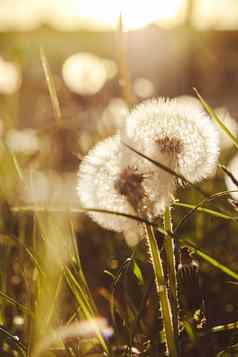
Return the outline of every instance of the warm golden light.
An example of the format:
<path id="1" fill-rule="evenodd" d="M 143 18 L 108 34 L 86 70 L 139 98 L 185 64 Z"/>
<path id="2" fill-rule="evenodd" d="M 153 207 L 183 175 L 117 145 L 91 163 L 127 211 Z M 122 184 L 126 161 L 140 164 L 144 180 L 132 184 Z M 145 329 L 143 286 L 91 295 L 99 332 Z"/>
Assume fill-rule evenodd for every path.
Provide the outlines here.
<path id="1" fill-rule="evenodd" d="M 181 20 L 184 8 L 186 4 L 186 0 L 122 0 L 118 1 L 108 0 L 52 0 L 51 1 L 45 0 L 38 1 L 32 0 L 28 0 L 14 1 L 14 7 L 7 0 L 2 1 L 0 7 L 0 29 L 15 28 L 22 30 L 32 29 L 43 24 L 47 23 L 63 30 L 74 30 L 81 27 L 87 28 L 104 29 L 116 29 L 119 16 L 122 12 L 124 20 L 125 30 L 140 28 L 152 22 L 156 22 L 168 24 L 175 23 Z"/>
<path id="2" fill-rule="evenodd" d="M 82 18 L 84 18 L 96 24 L 108 27 L 115 27 L 120 13 L 122 13 L 124 21 L 125 29 L 133 29 L 142 27 L 152 22 L 154 22 L 174 19 L 178 14 L 184 1 L 185 0 L 169 0 L 165 1 L 161 0 L 123 0 L 119 1 L 103 0 L 98 1 L 90 0 L 82 1 L 79 6 Z"/>

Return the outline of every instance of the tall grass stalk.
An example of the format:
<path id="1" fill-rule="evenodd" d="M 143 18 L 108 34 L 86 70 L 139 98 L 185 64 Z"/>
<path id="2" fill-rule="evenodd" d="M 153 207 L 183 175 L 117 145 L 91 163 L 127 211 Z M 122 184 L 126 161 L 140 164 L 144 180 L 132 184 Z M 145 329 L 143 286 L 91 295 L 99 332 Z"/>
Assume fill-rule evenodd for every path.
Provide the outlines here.
<path id="1" fill-rule="evenodd" d="M 55 84 L 52 73 L 51 72 L 48 61 L 43 48 L 40 49 L 40 54 L 41 62 L 43 69 L 48 89 L 51 101 L 55 119 L 57 123 L 58 122 L 62 119 L 62 115 L 58 97 L 57 94 Z"/>
<path id="2" fill-rule="evenodd" d="M 118 39 L 117 44 L 118 42 L 118 62 L 120 81 L 121 86 L 122 90 L 122 95 L 125 101 L 128 105 L 130 108 L 136 101 L 136 99 L 133 93 L 130 78 L 127 56 L 127 33 L 124 32 L 123 25 L 123 16 L 124 15 L 120 14 L 118 22 Z"/>

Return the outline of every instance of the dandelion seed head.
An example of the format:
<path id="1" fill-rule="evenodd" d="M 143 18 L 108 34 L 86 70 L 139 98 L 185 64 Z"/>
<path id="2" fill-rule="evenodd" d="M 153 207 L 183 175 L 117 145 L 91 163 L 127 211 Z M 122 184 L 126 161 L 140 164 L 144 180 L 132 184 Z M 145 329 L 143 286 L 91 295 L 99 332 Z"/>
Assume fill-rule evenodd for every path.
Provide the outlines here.
<path id="1" fill-rule="evenodd" d="M 225 181 L 227 188 L 227 190 L 232 191 L 233 191 L 237 190 L 237 192 L 230 192 L 231 197 L 235 200 L 237 201 L 238 200 L 238 187 L 228 175 L 225 175 Z M 238 181 L 238 155 L 236 155 L 230 162 L 227 167 L 227 168 L 237 181 Z"/>
<path id="2" fill-rule="evenodd" d="M 125 127 L 121 131 L 122 141 L 146 156 L 160 163 L 182 175 L 188 180 L 192 182 L 197 182 L 211 175 L 215 172 L 219 151 L 219 137 L 218 132 L 209 118 L 200 111 L 196 109 L 192 110 L 191 106 L 185 106 L 177 105 L 176 100 L 162 99 L 156 100 L 150 100 L 140 104 L 131 112 L 127 119 Z M 122 165 L 128 166 L 133 165 L 139 169 L 139 171 L 150 172 L 148 179 L 144 183 L 144 187 L 150 201 L 155 202 L 153 209 L 153 215 L 161 214 L 173 198 L 173 195 L 176 189 L 176 178 L 169 173 L 157 167 L 145 159 L 144 159 L 126 147 L 123 150 L 123 156 Z"/>
<path id="3" fill-rule="evenodd" d="M 122 190 L 120 161 L 121 157 L 121 145 L 119 136 L 116 135 L 101 142 L 94 147 L 83 160 L 81 163 L 78 176 L 79 177 L 77 189 L 81 203 L 84 208 L 92 208 L 113 211 L 126 214 L 136 215 L 135 209 L 132 206 L 128 200 L 125 192 L 121 193 L 120 189 Z M 89 212 L 89 216 L 95 221 L 103 227 L 110 230 L 121 232 L 131 229 L 137 230 L 139 225 L 136 221 L 129 218 L 111 214 L 94 212 Z"/>
<path id="4" fill-rule="evenodd" d="M 196 110 L 192 111 L 190 107 L 186 109 L 186 107 L 178 106 L 175 100 L 167 100 L 162 98 L 158 100 L 147 101 L 141 104 L 134 109 L 129 116 L 122 134 L 123 141 L 147 156 L 164 164 L 172 169 L 176 169 L 176 171 L 190 181 L 196 182 L 214 174 L 216 167 L 219 150 L 219 136 L 215 127 L 208 117 Z"/>
<path id="5" fill-rule="evenodd" d="M 166 136 L 162 138 L 158 138 L 156 141 L 159 147 L 159 150 L 164 154 L 168 154 L 174 155 L 178 154 L 182 152 L 182 145 L 181 141 L 178 138 L 174 137 L 170 137 Z"/>
<path id="6" fill-rule="evenodd" d="M 127 199 L 136 210 L 139 210 L 140 206 L 140 205 L 143 201 L 145 194 L 142 183 L 143 181 L 143 175 L 136 170 L 131 167 L 126 167 L 126 168 L 122 170 L 117 181 L 116 181 L 114 186 L 117 191 L 122 195 L 126 196 Z"/>

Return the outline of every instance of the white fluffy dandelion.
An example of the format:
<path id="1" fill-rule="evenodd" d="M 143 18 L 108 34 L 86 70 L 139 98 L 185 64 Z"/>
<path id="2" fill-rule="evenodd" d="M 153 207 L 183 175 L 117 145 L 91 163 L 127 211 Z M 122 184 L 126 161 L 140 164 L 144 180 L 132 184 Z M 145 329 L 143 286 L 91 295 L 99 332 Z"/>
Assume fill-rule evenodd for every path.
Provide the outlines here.
<path id="1" fill-rule="evenodd" d="M 230 162 L 227 168 L 228 168 L 229 172 L 233 175 L 234 179 L 238 181 L 238 155 L 236 155 Z M 227 188 L 227 190 L 231 191 L 235 191 L 238 190 L 238 187 L 234 181 L 227 174 L 225 177 L 225 181 Z M 235 200 L 238 200 L 238 191 L 236 192 L 230 192 L 231 197 Z"/>
<path id="2" fill-rule="evenodd" d="M 147 101 L 137 106 L 128 117 L 125 126 L 122 131 L 122 141 L 148 157 L 153 159 L 163 164 L 173 170 L 182 175 L 188 180 L 192 182 L 197 182 L 214 174 L 216 167 L 219 151 L 219 135 L 215 127 L 209 118 L 204 114 L 196 109 L 192 110 L 191 106 L 186 107 L 177 104 L 176 100 L 162 99 L 157 100 Z M 142 158 L 128 149 L 124 149 L 123 165 L 129 166 L 133 165 L 139 169 L 143 168 L 151 177 L 151 184 L 149 179 L 147 180 L 148 190 L 148 194 L 158 201 L 158 208 L 162 211 L 168 205 L 175 190 L 176 186 L 174 177 L 161 169 L 156 168 L 149 161 Z"/>
<path id="3" fill-rule="evenodd" d="M 126 168 L 125 170 L 121 170 L 120 164 L 121 154 L 120 136 L 116 135 L 97 144 L 88 154 L 81 163 L 79 171 L 78 192 L 81 203 L 84 208 L 90 208 L 106 210 L 133 215 L 137 215 L 137 209 L 143 199 L 143 189 L 141 183 L 143 179 L 141 175 L 130 168 Z M 140 228 L 138 222 L 129 218 L 111 214 L 94 212 L 89 212 L 90 217 L 103 227 L 110 230 L 127 233 L 131 230 L 135 232 Z"/>

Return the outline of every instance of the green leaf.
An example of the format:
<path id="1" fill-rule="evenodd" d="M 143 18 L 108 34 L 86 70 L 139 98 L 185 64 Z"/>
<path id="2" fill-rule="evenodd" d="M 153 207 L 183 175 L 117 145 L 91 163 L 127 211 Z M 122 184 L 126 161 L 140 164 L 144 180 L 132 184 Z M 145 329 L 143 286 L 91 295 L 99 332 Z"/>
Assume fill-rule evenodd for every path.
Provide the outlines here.
<path id="1" fill-rule="evenodd" d="M 133 272 L 137 279 L 141 285 L 144 285 L 144 281 L 141 270 L 139 266 L 135 260 L 133 262 Z"/>

